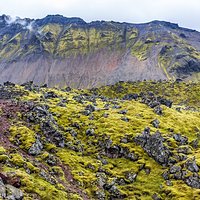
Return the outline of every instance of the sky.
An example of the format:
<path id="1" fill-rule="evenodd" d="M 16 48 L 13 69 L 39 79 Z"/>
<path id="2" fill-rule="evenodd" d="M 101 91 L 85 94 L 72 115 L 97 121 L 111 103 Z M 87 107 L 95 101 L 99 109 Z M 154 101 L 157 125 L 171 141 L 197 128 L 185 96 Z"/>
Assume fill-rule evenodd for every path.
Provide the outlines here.
<path id="1" fill-rule="evenodd" d="M 67 17 L 80 17 L 87 22 L 98 20 L 114 21 L 136 23 L 142 23 L 149 22 L 155 20 L 160 20 L 169 21 L 174 23 L 178 23 L 180 26 L 188 28 L 195 29 L 200 31 L 200 0 L 0 0 L 0 15 L 4 14 L 13 16 L 13 17 L 17 16 L 23 18 L 27 17 L 36 19 L 37 18 L 42 18 L 49 14 L 59 14 L 63 15 Z"/>

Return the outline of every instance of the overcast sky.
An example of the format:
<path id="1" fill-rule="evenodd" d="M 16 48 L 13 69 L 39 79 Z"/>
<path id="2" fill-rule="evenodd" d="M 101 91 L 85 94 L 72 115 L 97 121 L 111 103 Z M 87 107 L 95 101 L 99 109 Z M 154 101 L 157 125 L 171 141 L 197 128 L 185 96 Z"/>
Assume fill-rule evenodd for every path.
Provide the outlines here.
<path id="1" fill-rule="evenodd" d="M 80 17 L 88 22 L 96 20 L 110 20 L 124 22 L 139 23 L 148 22 L 154 20 L 163 20 L 177 23 L 181 26 L 198 30 L 200 30 L 200 0 L 0 0 L 0 15 L 5 14 L 13 16 L 25 17 L 34 18 L 42 18 L 49 14 L 59 14 L 63 15 L 67 17 Z"/>

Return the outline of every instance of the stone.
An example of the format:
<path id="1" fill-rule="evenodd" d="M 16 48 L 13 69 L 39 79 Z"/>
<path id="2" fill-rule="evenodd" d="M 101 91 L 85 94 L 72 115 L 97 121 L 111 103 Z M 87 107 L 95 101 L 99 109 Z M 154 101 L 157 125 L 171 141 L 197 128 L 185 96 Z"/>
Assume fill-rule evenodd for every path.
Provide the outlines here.
<path id="1" fill-rule="evenodd" d="M 153 193 L 152 199 L 155 200 L 162 200 L 160 196 L 159 198 L 159 195 L 155 193 L 154 195 Z"/>
<path id="2" fill-rule="evenodd" d="M 118 188 L 114 185 L 108 190 L 112 197 L 119 198 L 120 198 L 121 194 Z"/>
<path id="3" fill-rule="evenodd" d="M 105 143 L 105 148 L 108 149 L 111 147 L 112 143 L 113 143 L 111 139 L 106 139 L 104 145 Z"/>
<path id="4" fill-rule="evenodd" d="M 91 114 L 88 119 L 90 120 L 94 120 L 95 118 L 93 114 Z"/>
<path id="5" fill-rule="evenodd" d="M 169 180 L 169 174 L 170 176 L 169 171 L 165 171 L 162 175 L 162 176 L 165 180 Z"/>
<path id="6" fill-rule="evenodd" d="M 199 172 L 199 168 L 196 163 L 195 159 L 194 158 L 189 160 L 186 162 L 186 167 L 189 171 L 194 172 Z"/>
<path id="7" fill-rule="evenodd" d="M 33 83 L 33 81 L 30 81 L 26 82 L 20 85 L 23 86 L 26 90 L 33 91 L 35 87 L 35 85 Z"/>
<path id="8" fill-rule="evenodd" d="M 176 172 L 178 173 L 173 174 L 173 178 L 177 180 L 182 180 L 182 173 L 180 172 Z"/>
<path id="9" fill-rule="evenodd" d="M 123 138 L 119 141 L 122 143 L 126 143 L 124 144 L 128 143 L 128 139 L 124 137 L 125 138 Z"/>
<path id="10" fill-rule="evenodd" d="M 125 117 L 121 117 L 121 120 L 127 122 L 129 122 L 129 118 Z"/>
<path id="11" fill-rule="evenodd" d="M 104 113 L 103 116 L 104 118 L 108 118 L 109 114 L 108 113 Z"/>
<path id="12" fill-rule="evenodd" d="M 99 190 L 97 191 L 96 192 L 96 196 L 98 200 L 105 200 L 106 199 L 106 195 L 104 191 L 105 190 Z"/>
<path id="13" fill-rule="evenodd" d="M 86 131 L 86 135 L 89 136 L 93 136 L 95 132 L 94 129 L 87 129 Z"/>
<path id="14" fill-rule="evenodd" d="M 100 188 L 104 188 L 102 187 L 106 184 L 107 180 L 107 177 L 105 173 L 103 172 L 97 172 L 96 174 L 98 185 Z"/>
<path id="15" fill-rule="evenodd" d="M 150 101 L 148 104 L 148 105 L 150 108 L 154 108 L 160 105 L 160 103 L 159 102 L 155 100 L 156 101 Z"/>
<path id="16" fill-rule="evenodd" d="M 88 110 L 84 110 L 83 112 L 82 110 L 82 114 L 86 116 L 88 116 L 92 113 Z"/>
<path id="17" fill-rule="evenodd" d="M 162 98 L 159 100 L 161 104 L 166 106 L 170 108 L 172 107 L 173 102 L 171 100 L 167 100 L 167 99 Z"/>
<path id="18" fill-rule="evenodd" d="M 198 177 L 196 177 L 192 175 L 193 176 L 189 176 L 189 177 L 185 179 L 185 183 L 191 187 L 194 188 L 200 189 L 200 178 Z"/>
<path id="19" fill-rule="evenodd" d="M 53 177 L 52 178 L 50 174 L 46 172 L 42 169 L 40 172 L 40 176 L 44 178 L 44 180 L 45 180 L 53 185 L 57 184 L 56 183 L 56 181 Z"/>
<path id="20" fill-rule="evenodd" d="M 58 161 L 56 157 L 50 154 L 49 154 L 47 159 L 46 162 L 51 166 L 55 166 L 56 165 Z"/>
<path id="21" fill-rule="evenodd" d="M 44 98 L 49 99 L 54 98 L 58 98 L 58 96 L 52 91 L 50 91 L 44 94 Z"/>
<path id="22" fill-rule="evenodd" d="M 149 175 L 151 173 L 151 169 L 147 167 L 144 168 L 146 174 Z"/>
<path id="23" fill-rule="evenodd" d="M 160 106 L 156 106 L 154 109 L 154 112 L 159 115 L 162 115 L 163 113 L 162 108 Z"/>
<path id="24" fill-rule="evenodd" d="M 147 126 L 144 130 L 143 134 L 145 134 L 149 135 L 150 133 L 150 128 L 148 127 Z"/>
<path id="25" fill-rule="evenodd" d="M 197 149 L 199 145 L 199 139 L 194 139 L 196 140 L 191 141 L 190 145 L 195 149 Z"/>
<path id="26" fill-rule="evenodd" d="M 90 113 L 95 111 L 97 109 L 92 105 L 90 104 L 86 106 L 85 110 L 91 111 L 90 112 Z"/>
<path id="27" fill-rule="evenodd" d="M 125 174 L 125 178 L 131 182 L 132 183 L 136 180 L 137 176 L 137 174 L 136 173 L 128 172 Z"/>
<path id="28" fill-rule="evenodd" d="M 173 165 L 172 168 L 171 166 L 169 170 L 171 174 L 174 174 L 181 171 L 181 167 L 179 166 Z"/>
<path id="29" fill-rule="evenodd" d="M 70 92 L 72 90 L 71 87 L 67 86 L 68 87 L 64 88 L 65 93 L 66 92 Z"/>
<path id="30" fill-rule="evenodd" d="M 1 177 L 0 178 L 0 198 L 1 196 L 4 200 L 6 196 L 6 190 L 5 186 Z"/>
<path id="31" fill-rule="evenodd" d="M 76 122 L 74 123 L 72 123 L 71 126 L 76 128 L 79 129 L 82 127 Z"/>
<path id="32" fill-rule="evenodd" d="M 156 119 L 151 122 L 151 123 L 155 128 L 159 128 L 159 125 L 160 123 L 158 119 Z"/>
<path id="33" fill-rule="evenodd" d="M 71 136 L 75 138 L 76 136 L 77 138 L 77 134 L 78 135 L 76 131 L 72 129 L 70 132 Z"/>
<path id="34" fill-rule="evenodd" d="M 166 183 L 167 186 L 172 186 L 173 185 L 171 181 L 169 180 L 167 180 Z"/>
<path id="35" fill-rule="evenodd" d="M 3 83 L 4 86 L 9 87 L 15 87 L 15 84 L 11 82 L 7 81 Z"/>
<path id="36" fill-rule="evenodd" d="M 66 107 L 66 105 L 62 102 L 60 102 L 56 105 L 62 107 Z"/>
<path id="37" fill-rule="evenodd" d="M 185 136 L 181 136 L 181 134 L 173 134 L 173 138 L 182 145 L 184 145 L 188 144 L 188 138 Z"/>
<path id="38" fill-rule="evenodd" d="M 137 100 L 139 97 L 139 95 L 137 94 L 126 94 L 123 98 L 123 100 Z"/>
<path id="39" fill-rule="evenodd" d="M 164 139 L 159 132 L 154 133 L 156 134 L 151 135 L 145 131 L 141 134 L 143 135 L 139 135 L 134 138 L 134 142 L 135 140 L 136 144 L 138 144 L 146 151 L 149 156 L 153 158 L 159 163 L 165 166 L 169 165 L 170 159 L 170 158 L 172 154 L 168 148 L 163 144 Z"/>
<path id="40" fill-rule="evenodd" d="M 127 114 L 128 111 L 126 110 L 122 110 L 117 113 L 122 114 L 124 115 Z"/>
<path id="41" fill-rule="evenodd" d="M 6 196 L 7 194 L 6 199 L 11 200 L 22 200 L 24 195 L 23 196 L 23 192 L 19 189 L 14 187 L 15 186 L 9 185 L 5 185 L 6 191 Z"/>
<path id="42" fill-rule="evenodd" d="M 137 161 L 138 159 L 138 157 L 135 153 L 131 152 L 133 153 L 129 152 L 128 154 L 124 153 L 124 157 L 131 160 L 132 161 Z"/>
<path id="43" fill-rule="evenodd" d="M 177 152 L 179 153 L 186 154 L 190 154 L 191 153 L 191 149 L 187 146 L 181 146 L 183 147 L 178 147 Z"/>
<path id="44" fill-rule="evenodd" d="M 124 178 L 118 178 L 116 181 L 117 184 L 120 185 L 126 185 L 126 180 L 125 182 Z"/>
<path id="45" fill-rule="evenodd" d="M 35 155 L 39 155 L 41 152 L 43 148 L 43 146 L 39 139 L 36 140 L 36 141 L 31 147 L 28 151 L 29 154 L 35 156 Z"/>
<path id="46" fill-rule="evenodd" d="M 120 109 L 122 107 L 120 105 L 116 105 L 116 104 L 112 106 L 112 109 Z"/>

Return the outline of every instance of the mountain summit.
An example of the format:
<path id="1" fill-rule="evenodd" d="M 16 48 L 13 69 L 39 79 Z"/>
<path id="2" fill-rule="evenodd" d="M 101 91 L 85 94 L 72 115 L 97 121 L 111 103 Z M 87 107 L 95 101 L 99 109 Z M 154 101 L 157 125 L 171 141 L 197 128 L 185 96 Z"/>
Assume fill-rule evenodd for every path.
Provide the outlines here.
<path id="1" fill-rule="evenodd" d="M 200 80 L 200 33 L 196 31 L 180 27 L 176 24 L 162 21 L 153 21 L 149 23 L 138 24 L 98 21 L 87 23 L 80 18 L 67 18 L 61 15 L 49 15 L 42 19 L 30 19 L 12 18 L 3 14 L 0 18 L 0 82 L 11 81 L 17 83 L 33 80 L 36 84 L 42 84 L 46 83 L 50 86 L 60 85 L 61 86 L 67 85 L 78 88 L 94 87 L 107 84 L 112 84 L 118 81 L 131 81 L 149 79 L 153 80 L 166 79 L 175 79 L 180 78 L 184 80 Z"/>

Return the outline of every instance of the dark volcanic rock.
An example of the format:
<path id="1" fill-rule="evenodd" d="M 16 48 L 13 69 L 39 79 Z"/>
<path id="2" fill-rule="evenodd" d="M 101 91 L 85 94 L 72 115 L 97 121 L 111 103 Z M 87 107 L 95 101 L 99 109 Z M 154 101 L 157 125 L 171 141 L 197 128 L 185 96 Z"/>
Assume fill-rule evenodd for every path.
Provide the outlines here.
<path id="1" fill-rule="evenodd" d="M 126 94 L 123 98 L 123 100 L 137 100 L 139 96 L 138 94 Z"/>
<path id="2" fill-rule="evenodd" d="M 48 92 L 44 94 L 44 96 L 46 99 L 53 98 L 58 98 L 58 97 L 55 93 L 51 91 L 52 92 Z"/>
<path id="3" fill-rule="evenodd" d="M 87 129 L 86 131 L 86 135 L 89 136 L 93 136 L 95 133 L 94 129 Z"/>
<path id="4" fill-rule="evenodd" d="M 196 163 L 195 159 L 191 159 L 187 161 L 186 164 L 187 169 L 192 172 L 199 172 L 199 168 Z"/>
<path id="5" fill-rule="evenodd" d="M 0 84 L 0 99 L 11 99 L 21 96 L 23 96 L 26 92 L 18 90 L 19 89 L 14 88 L 13 84 L 12 86 L 8 85 L 10 86 L 1 86 Z"/>
<path id="6" fill-rule="evenodd" d="M 33 156 L 38 155 L 41 153 L 41 152 L 43 148 L 43 146 L 39 139 L 36 140 L 36 141 L 31 147 L 28 151 L 28 153 L 31 155 L 35 155 Z"/>
<path id="7" fill-rule="evenodd" d="M 95 111 L 95 107 L 92 105 L 90 104 L 86 106 L 85 110 L 87 110 L 91 112 L 94 112 Z"/>
<path id="8" fill-rule="evenodd" d="M 171 108 L 173 103 L 171 100 L 163 99 L 165 98 L 158 98 L 160 103 L 163 105 L 167 106 L 167 107 Z"/>
<path id="9" fill-rule="evenodd" d="M 164 139 L 159 132 L 153 133 L 155 134 L 150 135 L 150 133 L 146 131 L 145 131 L 141 134 L 143 135 L 138 135 L 134 140 L 137 144 L 141 145 L 142 148 L 146 151 L 149 156 L 153 158 L 159 163 L 165 166 L 169 165 L 170 161 L 170 157 L 172 156 L 172 152 L 163 144 Z"/>
<path id="10" fill-rule="evenodd" d="M 162 112 L 163 109 L 159 106 L 156 106 L 154 109 L 154 112 L 159 115 L 162 115 L 163 114 L 163 110 Z"/>
<path id="11" fill-rule="evenodd" d="M 185 136 L 181 136 L 181 134 L 173 134 L 173 138 L 182 145 L 184 145 L 188 144 L 188 138 Z"/>
<path id="12" fill-rule="evenodd" d="M 185 183 L 191 187 L 194 188 L 200 189 L 200 177 L 198 176 L 192 176 L 194 175 L 190 176 L 189 177 L 185 179 Z"/>
<path id="13" fill-rule="evenodd" d="M 10 87 L 14 87 L 16 85 L 14 83 L 7 81 L 8 82 L 4 82 L 4 86 Z"/>
<path id="14" fill-rule="evenodd" d="M 125 113 L 126 115 L 128 111 L 126 110 L 121 110 L 117 113 L 125 115 Z"/>
<path id="15" fill-rule="evenodd" d="M 156 119 L 151 122 L 151 123 L 155 128 L 159 128 L 159 125 L 160 123 L 158 119 Z"/>

